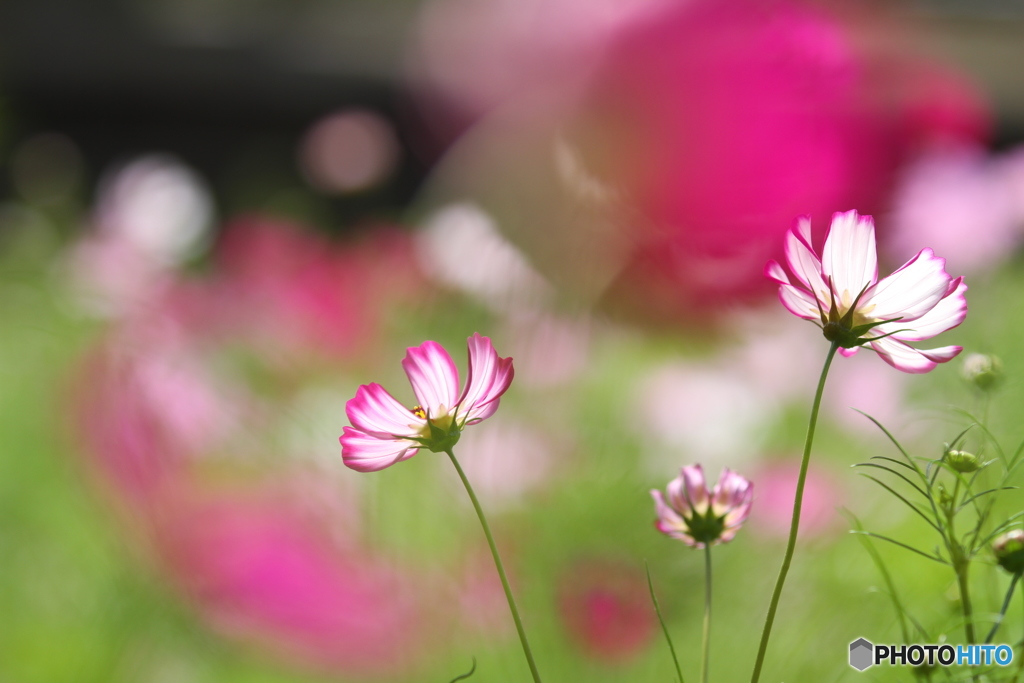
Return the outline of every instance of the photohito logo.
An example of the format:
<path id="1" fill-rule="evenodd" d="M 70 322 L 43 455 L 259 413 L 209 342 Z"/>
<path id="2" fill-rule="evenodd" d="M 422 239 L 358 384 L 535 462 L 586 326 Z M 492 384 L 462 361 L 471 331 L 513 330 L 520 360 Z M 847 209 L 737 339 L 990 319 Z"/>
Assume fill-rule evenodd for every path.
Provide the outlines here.
<path id="1" fill-rule="evenodd" d="M 1010 645 L 962 645 L 940 644 L 875 645 L 863 638 L 859 638 L 849 644 L 849 665 L 859 671 L 863 671 L 876 664 L 887 663 L 892 666 L 903 665 L 917 666 L 922 665 L 932 666 L 937 664 L 943 666 L 959 665 L 976 666 L 1007 666 L 1012 663 L 1014 654 Z"/>

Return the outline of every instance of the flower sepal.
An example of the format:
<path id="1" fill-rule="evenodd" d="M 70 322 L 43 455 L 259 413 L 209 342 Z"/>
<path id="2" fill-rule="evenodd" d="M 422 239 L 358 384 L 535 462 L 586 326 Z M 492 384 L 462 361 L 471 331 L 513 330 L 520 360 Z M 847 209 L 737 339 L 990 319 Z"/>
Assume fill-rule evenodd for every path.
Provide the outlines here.
<path id="1" fill-rule="evenodd" d="M 690 536 L 699 544 L 712 544 L 721 538 L 726 527 L 726 514 L 716 515 L 710 507 L 704 515 L 695 512 L 693 516 L 685 519 Z"/>
<path id="2" fill-rule="evenodd" d="M 871 284 L 866 284 L 860 291 L 850 307 L 846 310 L 845 314 L 840 315 L 835 299 L 834 287 L 831 291 L 831 299 L 829 311 L 827 316 L 818 302 L 819 312 L 821 317 L 823 334 L 826 339 L 845 349 L 857 348 L 865 344 L 901 332 L 899 330 L 871 338 L 864 336 L 879 325 L 900 321 L 901 317 L 885 320 L 874 320 L 855 325 L 854 321 L 857 316 L 859 302 Z"/>
<path id="3" fill-rule="evenodd" d="M 419 438 L 415 439 L 431 452 L 438 453 L 449 451 L 457 444 L 461 436 L 462 426 L 457 418 L 457 414 L 452 414 L 445 419 L 447 427 L 440 426 L 427 414 L 426 419 L 430 434 L 430 438 Z"/>

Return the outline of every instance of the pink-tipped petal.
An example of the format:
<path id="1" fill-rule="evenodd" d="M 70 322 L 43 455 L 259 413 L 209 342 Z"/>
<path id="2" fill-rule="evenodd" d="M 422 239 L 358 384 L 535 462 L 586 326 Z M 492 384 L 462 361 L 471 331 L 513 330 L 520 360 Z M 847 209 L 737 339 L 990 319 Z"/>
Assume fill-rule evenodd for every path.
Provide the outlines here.
<path id="1" fill-rule="evenodd" d="M 899 269 L 879 282 L 862 298 L 860 308 L 875 319 L 898 319 L 905 324 L 920 318 L 938 304 L 948 294 L 952 278 L 945 272 L 945 260 L 935 256 L 931 249 L 926 248 Z"/>
<path id="2" fill-rule="evenodd" d="M 459 397 L 459 380 L 457 368 L 447 351 L 435 341 L 427 341 L 416 347 L 409 348 L 402 364 L 412 386 L 420 406 L 431 415 L 437 415 L 441 412 L 449 412 L 456 404 Z"/>
<path id="3" fill-rule="evenodd" d="M 954 346 L 924 351 L 919 350 L 891 337 L 887 337 L 870 343 L 870 345 L 885 362 L 904 372 L 916 374 L 926 373 L 935 368 L 938 363 L 949 361 L 963 349 Z"/>
<path id="4" fill-rule="evenodd" d="M 798 218 L 794 227 L 787 231 L 784 241 L 784 251 L 788 263 L 796 278 L 816 297 L 824 296 L 829 289 L 822 275 L 822 263 L 814 252 L 811 245 L 810 228 L 810 217 L 803 216 Z"/>
<path id="5" fill-rule="evenodd" d="M 689 528 L 684 520 L 664 499 L 661 491 L 655 489 L 650 492 L 655 502 L 657 518 L 655 522 L 656 528 L 661 532 L 695 547 L 698 545 L 689 533 Z"/>
<path id="6" fill-rule="evenodd" d="M 413 443 L 405 440 L 382 438 L 367 434 L 350 427 L 345 427 L 339 440 L 342 446 L 342 457 L 345 465 L 354 470 L 362 472 L 378 471 L 411 457 L 417 452 L 418 447 Z"/>
<path id="7" fill-rule="evenodd" d="M 476 333 L 467 340 L 469 363 L 468 377 L 465 392 L 459 400 L 459 415 L 469 424 L 475 423 L 487 418 L 497 409 L 501 395 L 509 388 L 514 376 L 513 358 L 501 358 L 494 349 L 490 339 Z"/>
<path id="8" fill-rule="evenodd" d="M 812 294 L 791 284 L 789 279 L 779 262 L 772 260 L 765 265 L 764 275 L 768 278 L 779 284 L 779 297 L 784 306 L 793 314 L 808 320 L 819 320 L 821 316 L 821 309 Z"/>
<path id="9" fill-rule="evenodd" d="M 728 514 L 747 503 L 752 495 L 752 485 L 747 479 L 727 468 L 725 468 L 711 496 L 712 509 L 716 515 L 720 516 Z"/>
<path id="10" fill-rule="evenodd" d="M 701 464 L 682 467 L 680 476 L 672 480 L 668 485 L 667 490 L 670 502 L 675 509 L 680 511 L 691 510 L 703 515 L 708 509 L 710 495 L 707 489 L 704 475 Z"/>
<path id="11" fill-rule="evenodd" d="M 856 210 L 834 214 L 822 254 L 822 271 L 824 276 L 831 279 L 832 288 L 838 299 L 852 301 L 866 285 L 874 283 L 877 279 L 877 261 L 874 224 L 871 216 L 858 216 Z"/>
<path id="12" fill-rule="evenodd" d="M 952 292 L 942 299 L 929 311 L 907 325 L 908 330 L 896 332 L 893 336 L 897 339 L 905 341 L 920 341 L 928 339 L 957 326 L 963 322 L 967 314 L 967 304 L 965 293 L 968 288 L 961 277 L 953 281 L 955 285 Z M 878 327 L 886 329 L 882 333 L 904 329 L 899 321 Z"/>
<path id="13" fill-rule="evenodd" d="M 397 435 L 413 435 L 418 431 L 413 425 L 424 422 L 391 396 L 381 385 L 375 383 L 360 386 L 354 398 L 349 400 L 346 405 L 346 413 L 352 425 L 361 431 L 373 436 L 386 437 Z"/>
<path id="14" fill-rule="evenodd" d="M 841 355 L 845 357 L 851 357 L 855 355 L 858 351 L 860 347 L 846 348 L 840 347 L 838 350 Z"/>
<path id="15" fill-rule="evenodd" d="M 793 314 L 806 320 L 817 321 L 821 320 L 821 310 L 818 303 L 808 294 L 798 289 L 791 285 L 779 285 L 779 298 L 784 307 Z"/>

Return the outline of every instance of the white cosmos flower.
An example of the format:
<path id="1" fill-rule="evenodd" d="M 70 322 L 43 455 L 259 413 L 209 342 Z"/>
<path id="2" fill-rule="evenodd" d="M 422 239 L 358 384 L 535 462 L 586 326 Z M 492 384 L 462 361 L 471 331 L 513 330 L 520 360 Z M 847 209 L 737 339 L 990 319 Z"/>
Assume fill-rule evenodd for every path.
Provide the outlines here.
<path id="1" fill-rule="evenodd" d="M 960 324 L 968 314 L 963 277 L 953 278 L 945 271 L 945 261 L 927 247 L 889 276 L 879 281 L 874 226 L 871 216 L 858 216 L 856 211 L 834 214 L 820 260 L 811 246 L 810 217 L 801 217 L 786 235 L 785 252 L 789 267 L 798 282 L 791 283 L 780 263 L 769 261 L 765 269 L 766 276 L 779 284 L 779 296 L 784 306 L 794 315 L 820 324 L 827 339 L 838 344 L 843 355 L 851 356 L 863 345 L 868 345 L 893 367 L 908 373 L 924 373 L 960 354 L 962 347 L 950 346 L 926 350 L 915 348 L 906 343 L 926 340 Z"/>

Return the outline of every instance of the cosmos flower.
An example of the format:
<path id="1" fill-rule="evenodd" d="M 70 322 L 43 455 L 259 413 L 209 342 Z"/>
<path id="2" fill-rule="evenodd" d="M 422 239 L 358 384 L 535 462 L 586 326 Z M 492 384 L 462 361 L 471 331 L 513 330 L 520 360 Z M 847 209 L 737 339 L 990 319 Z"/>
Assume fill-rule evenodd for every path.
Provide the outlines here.
<path id="1" fill-rule="evenodd" d="M 931 370 L 939 363 L 949 361 L 962 351 L 962 346 L 949 346 L 926 350 L 916 349 L 905 342 L 925 340 L 960 324 L 968 314 L 963 277 L 953 278 L 945 271 L 945 261 L 927 247 L 888 277 L 878 280 L 874 225 L 871 217 L 849 212 L 834 214 L 820 259 L 811 246 L 810 219 L 802 216 L 786 235 L 785 250 L 788 263 L 798 282 L 791 283 L 783 268 L 775 260 L 767 262 L 765 275 L 779 284 L 779 298 L 793 315 L 819 323 L 827 340 L 838 344 L 843 355 L 852 356 L 860 346 L 867 344 L 892 366 L 907 373 L 923 373 Z"/>
<path id="2" fill-rule="evenodd" d="M 668 499 L 667 503 L 660 490 L 652 490 L 651 494 L 654 499 L 658 518 L 655 525 L 658 530 L 693 547 L 704 548 L 708 543 L 715 544 L 728 542 L 733 538 L 749 514 L 752 502 L 753 484 L 726 467 L 712 492 L 707 491 L 702 465 L 682 467 L 680 476 L 672 480 L 667 487 Z"/>
<path id="3" fill-rule="evenodd" d="M 501 395 L 507 390 L 514 376 L 512 359 L 498 357 L 489 338 L 475 334 L 468 339 L 469 373 L 466 385 L 460 395 L 458 371 L 448 352 L 438 343 L 430 341 L 409 349 L 402 363 L 419 404 L 407 409 L 377 383 L 360 386 L 355 397 L 346 403 L 346 413 L 353 426 L 345 428 L 341 439 L 343 460 L 348 467 L 363 472 L 380 470 L 413 456 L 420 447 L 439 452 L 450 450 L 457 442 L 465 426 L 483 421 L 497 410 Z"/>

